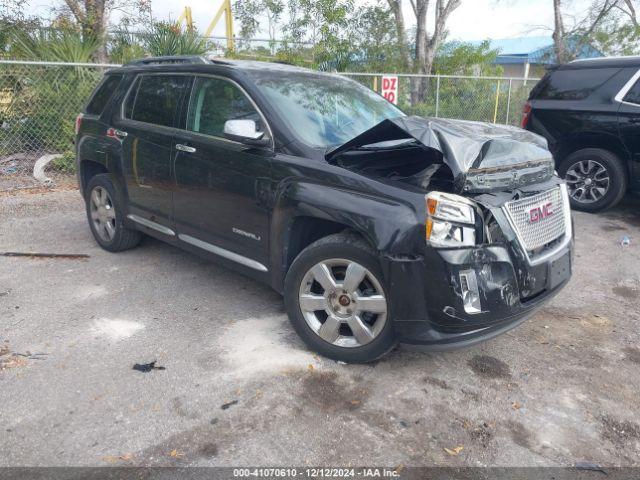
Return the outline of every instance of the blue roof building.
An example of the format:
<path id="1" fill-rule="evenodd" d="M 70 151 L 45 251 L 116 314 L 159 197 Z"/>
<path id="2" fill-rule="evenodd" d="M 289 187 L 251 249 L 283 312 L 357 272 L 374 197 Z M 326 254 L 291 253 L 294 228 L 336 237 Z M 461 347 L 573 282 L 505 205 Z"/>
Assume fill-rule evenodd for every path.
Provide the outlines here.
<path id="1" fill-rule="evenodd" d="M 490 48 L 500 51 L 494 63 L 503 66 L 505 76 L 512 77 L 522 77 L 527 78 L 532 76 L 539 77 L 544 74 L 544 67 L 557 63 L 551 36 L 537 36 L 535 37 L 523 37 L 489 40 Z M 589 44 L 579 45 L 575 41 L 567 40 L 567 46 L 568 50 L 578 50 L 576 58 L 580 59 L 600 57 L 604 54 Z"/>

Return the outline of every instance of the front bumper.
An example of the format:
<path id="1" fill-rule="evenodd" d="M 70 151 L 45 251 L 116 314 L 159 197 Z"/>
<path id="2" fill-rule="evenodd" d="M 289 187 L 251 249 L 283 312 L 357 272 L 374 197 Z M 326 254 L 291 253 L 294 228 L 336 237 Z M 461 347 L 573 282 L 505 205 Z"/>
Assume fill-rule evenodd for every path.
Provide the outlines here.
<path id="1" fill-rule="evenodd" d="M 401 343 L 415 345 L 432 350 L 445 350 L 469 346 L 494 337 L 516 326 L 533 314 L 563 288 L 570 278 L 573 260 L 573 239 L 542 262 L 531 266 L 515 242 L 502 245 L 489 245 L 446 250 L 427 248 L 422 258 L 385 258 L 385 267 L 390 289 L 391 307 L 394 313 L 396 334 Z M 479 313 L 468 313 L 465 309 L 460 278 L 460 272 L 475 271 L 481 306 Z"/>

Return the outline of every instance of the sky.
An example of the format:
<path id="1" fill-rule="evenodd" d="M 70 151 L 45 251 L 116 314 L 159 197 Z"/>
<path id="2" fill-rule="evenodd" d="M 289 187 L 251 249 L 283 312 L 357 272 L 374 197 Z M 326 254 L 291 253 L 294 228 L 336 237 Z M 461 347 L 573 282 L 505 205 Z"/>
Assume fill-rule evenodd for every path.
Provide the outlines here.
<path id="1" fill-rule="evenodd" d="M 460 40 L 464 41 L 532 36 L 550 35 L 553 24 L 553 0 L 462 0 L 462 5 L 451 15 L 447 26 L 450 40 Z M 222 0 L 151 0 L 154 17 L 159 20 L 174 20 L 178 18 L 185 5 L 190 5 L 193 13 L 193 19 L 200 31 L 204 32 L 221 4 Z M 589 0 L 565 0 L 565 14 L 579 16 L 588 6 Z M 30 7 L 31 12 L 45 15 L 50 9 L 51 2 L 46 0 L 31 0 Z M 410 27 L 413 14 L 408 0 L 404 0 L 405 6 L 405 19 Z M 224 25 L 221 20 L 213 35 L 224 35 Z M 373 0 L 355 0 L 360 4 L 369 3 Z M 267 37 L 265 32 L 262 36 Z"/>

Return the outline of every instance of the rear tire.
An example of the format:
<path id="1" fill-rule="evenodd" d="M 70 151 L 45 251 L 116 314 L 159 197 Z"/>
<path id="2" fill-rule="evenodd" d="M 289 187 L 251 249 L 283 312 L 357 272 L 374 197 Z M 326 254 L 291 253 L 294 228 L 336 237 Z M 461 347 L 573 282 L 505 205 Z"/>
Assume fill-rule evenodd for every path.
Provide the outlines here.
<path id="1" fill-rule="evenodd" d="M 285 280 L 285 307 L 295 330 L 305 343 L 313 350 L 328 358 L 349 363 L 362 363 L 374 361 L 388 353 L 396 344 L 388 292 L 378 258 L 373 250 L 359 237 L 353 234 L 341 233 L 322 238 L 304 249 L 292 263 Z"/>
<path id="2" fill-rule="evenodd" d="M 572 153 L 560 162 L 558 171 L 560 175 L 567 183 L 572 209 L 588 212 L 598 212 L 614 206 L 623 198 L 627 188 L 627 174 L 624 163 L 613 153 L 604 149 L 592 148 L 586 148 Z"/>
<path id="3" fill-rule="evenodd" d="M 87 193 L 85 198 L 87 218 L 93 235 L 97 243 L 104 249 L 111 252 L 118 252 L 134 248 L 139 244 L 142 237 L 142 232 L 124 227 L 124 203 L 115 186 L 110 174 L 100 174 L 92 177 L 87 187 Z"/>

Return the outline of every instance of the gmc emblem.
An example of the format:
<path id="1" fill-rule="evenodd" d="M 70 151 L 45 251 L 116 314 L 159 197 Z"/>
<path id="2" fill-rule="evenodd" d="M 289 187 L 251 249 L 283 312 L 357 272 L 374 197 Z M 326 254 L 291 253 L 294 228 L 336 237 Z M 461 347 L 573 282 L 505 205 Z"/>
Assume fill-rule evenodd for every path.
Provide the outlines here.
<path id="1" fill-rule="evenodd" d="M 535 223 L 546 218 L 550 217 L 553 213 L 553 204 L 551 202 L 544 204 L 540 205 L 534 208 L 529 211 L 529 223 Z"/>

